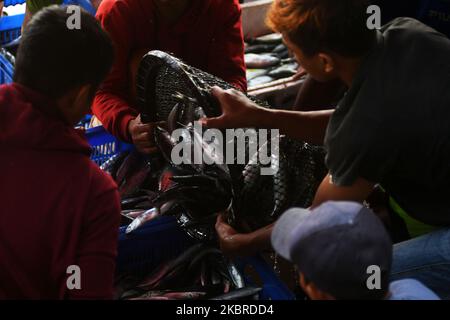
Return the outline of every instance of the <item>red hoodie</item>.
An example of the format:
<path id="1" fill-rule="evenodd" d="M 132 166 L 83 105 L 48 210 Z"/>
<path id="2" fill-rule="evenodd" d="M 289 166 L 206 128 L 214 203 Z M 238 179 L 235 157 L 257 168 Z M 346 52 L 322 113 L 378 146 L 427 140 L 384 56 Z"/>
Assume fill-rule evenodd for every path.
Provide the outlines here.
<path id="1" fill-rule="evenodd" d="M 119 197 L 115 183 L 90 160 L 90 147 L 83 134 L 64 122 L 51 101 L 31 90 L 17 84 L 0 86 L 0 284 L 0 299 L 62 299 L 67 298 L 100 299 L 113 297 L 113 282 L 120 215 Z M 81 290 L 67 290 L 66 279 L 74 272 L 67 274 L 67 268 L 72 265 L 80 266 L 81 273 Z"/>
<path id="2" fill-rule="evenodd" d="M 122 140 L 131 142 L 127 129 L 129 121 L 137 116 L 138 112 L 134 106 L 130 97 L 130 78 L 129 63 L 133 54 L 143 49 L 154 50 L 156 49 L 172 53 L 177 57 L 189 64 L 213 74 L 233 84 L 242 90 L 246 91 L 246 84 L 243 35 L 241 24 L 241 11 L 238 0 L 192 0 L 189 9 L 174 26 L 167 26 L 157 19 L 153 0 L 104 0 L 98 9 L 97 16 L 103 27 L 111 36 L 115 45 L 116 58 L 112 71 L 97 94 L 93 106 L 93 112 L 101 121 L 107 130 Z"/>

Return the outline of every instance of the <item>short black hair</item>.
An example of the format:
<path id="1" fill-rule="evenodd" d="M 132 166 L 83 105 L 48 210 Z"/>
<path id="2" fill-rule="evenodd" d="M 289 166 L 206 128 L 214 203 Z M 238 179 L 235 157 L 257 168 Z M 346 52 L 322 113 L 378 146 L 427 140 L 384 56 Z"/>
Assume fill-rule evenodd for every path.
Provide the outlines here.
<path id="1" fill-rule="evenodd" d="M 80 29 L 69 29 L 67 25 L 68 18 L 74 13 L 65 6 L 53 5 L 43 9 L 36 14 L 25 28 L 17 54 L 15 65 L 14 81 L 53 98 L 60 98 L 70 90 L 82 85 L 92 85 L 95 91 L 109 72 L 113 62 L 113 46 L 110 38 L 94 17 L 82 9 L 80 11 Z"/>

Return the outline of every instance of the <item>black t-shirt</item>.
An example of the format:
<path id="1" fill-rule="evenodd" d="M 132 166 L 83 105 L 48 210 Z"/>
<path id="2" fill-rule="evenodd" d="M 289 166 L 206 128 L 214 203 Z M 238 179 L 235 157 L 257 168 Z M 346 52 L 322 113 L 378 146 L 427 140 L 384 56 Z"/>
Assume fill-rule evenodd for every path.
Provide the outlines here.
<path id="1" fill-rule="evenodd" d="M 417 19 L 440 32 L 450 36 L 450 0 L 371 0 L 371 3 L 379 6 L 381 10 L 381 16 L 383 24 L 387 23 L 397 17 L 412 17 Z"/>
<path id="2" fill-rule="evenodd" d="M 417 18 L 419 11 L 420 4 L 423 0 L 370 0 L 371 3 L 379 6 L 381 10 L 381 16 L 383 24 L 387 23 L 395 18 L 400 17 L 410 17 Z"/>
<path id="3" fill-rule="evenodd" d="M 349 90 L 339 104 L 330 121 L 325 141 L 327 149 L 327 163 L 335 184 L 342 186 L 349 186 L 359 177 L 381 184 L 410 215 L 422 222 L 433 225 L 450 225 L 450 118 L 450 40 L 441 34 L 413 19 L 407 18 L 398 18 L 383 27 L 378 34 L 377 44 L 363 62 Z"/>

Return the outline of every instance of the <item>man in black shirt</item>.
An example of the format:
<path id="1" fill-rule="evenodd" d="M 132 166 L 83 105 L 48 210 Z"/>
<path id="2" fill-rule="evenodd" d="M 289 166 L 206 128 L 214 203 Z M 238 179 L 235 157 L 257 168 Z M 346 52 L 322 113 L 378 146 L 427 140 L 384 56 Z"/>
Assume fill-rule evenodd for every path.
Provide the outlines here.
<path id="1" fill-rule="evenodd" d="M 292 49 L 301 65 L 319 82 L 337 78 L 346 84 L 348 91 L 335 110 L 312 112 L 299 112 L 262 109 L 235 92 L 216 89 L 213 92 L 222 104 L 223 113 L 222 117 L 202 120 L 204 125 L 223 128 L 256 126 L 281 129 L 282 133 L 313 143 L 325 143 L 329 173 L 320 186 L 316 194 L 313 207 L 330 200 L 339 200 L 363 202 L 372 191 L 375 185 L 380 184 L 392 197 L 392 201 L 403 209 L 408 226 L 418 235 L 428 232 L 425 236 L 415 239 L 413 243 L 404 243 L 394 248 L 394 266 L 395 280 L 405 276 L 419 279 L 444 298 L 450 297 L 450 211 L 446 197 L 450 192 L 450 122 L 450 42 L 448 38 L 414 19 L 399 18 L 386 25 L 380 31 L 366 28 L 367 4 L 364 0 L 305 0 L 301 1 L 279 0 L 274 3 L 268 19 L 274 29 L 282 33 L 286 44 Z M 269 246 L 270 227 L 247 234 L 238 234 L 219 217 L 216 227 L 224 250 L 232 254 L 249 254 Z M 440 269 L 437 273 L 431 265 L 439 264 Z M 405 272 L 412 269 L 421 273 Z M 442 228 L 437 232 L 430 232 L 437 228 Z"/>

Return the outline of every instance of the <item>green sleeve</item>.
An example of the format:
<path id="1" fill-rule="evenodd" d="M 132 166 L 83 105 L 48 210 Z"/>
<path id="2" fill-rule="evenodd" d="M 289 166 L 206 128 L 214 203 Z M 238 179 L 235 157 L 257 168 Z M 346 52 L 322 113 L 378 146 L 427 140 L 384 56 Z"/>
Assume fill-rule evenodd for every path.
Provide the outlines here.
<path id="1" fill-rule="evenodd" d="M 62 4 L 63 0 L 26 0 L 26 5 L 31 14 L 34 14 L 44 7 L 49 6 L 54 4 L 58 4 L 58 5 Z"/>

